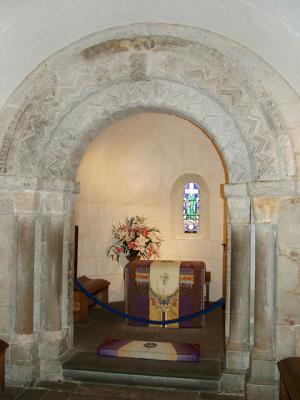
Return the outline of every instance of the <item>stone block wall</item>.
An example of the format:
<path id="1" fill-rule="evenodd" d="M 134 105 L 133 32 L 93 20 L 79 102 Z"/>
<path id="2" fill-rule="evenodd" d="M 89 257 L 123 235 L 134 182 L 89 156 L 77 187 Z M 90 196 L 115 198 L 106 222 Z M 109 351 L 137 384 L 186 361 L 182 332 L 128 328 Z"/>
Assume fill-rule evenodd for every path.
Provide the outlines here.
<path id="1" fill-rule="evenodd" d="M 224 224 L 224 201 L 221 194 L 221 186 L 224 182 L 225 176 L 220 157 L 212 144 L 202 131 L 181 118 L 164 114 L 144 113 L 120 121 L 104 131 L 91 143 L 78 170 L 77 178 L 82 186 L 76 209 L 76 222 L 79 226 L 79 262 L 78 273 L 93 277 L 101 277 L 110 281 L 109 297 L 111 301 L 123 300 L 123 270 L 126 259 L 121 257 L 120 264 L 107 258 L 106 251 L 112 241 L 112 225 L 125 221 L 126 216 L 141 215 L 146 216 L 148 225 L 159 227 L 163 240 L 161 251 L 161 259 L 187 260 L 203 260 L 212 276 L 211 291 L 211 299 L 216 299 L 222 296 Z M 193 179 L 200 182 L 200 231 L 196 234 L 184 234 L 183 229 L 182 213 L 184 184 Z M 180 177 L 180 187 L 176 184 Z"/>
<path id="2" fill-rule="evenodd" d="M 277 325 L 276 329 L 277 345 L 277 351 L 276 356 L 277 360 L 292 356 L 296 356 L 300 357 L 300 198 L 289 198 L 281 200 L 280 204 L 278 219 L 278 234 L 277 257 L 277 283 L 276 287 L 277 297 Z"/>

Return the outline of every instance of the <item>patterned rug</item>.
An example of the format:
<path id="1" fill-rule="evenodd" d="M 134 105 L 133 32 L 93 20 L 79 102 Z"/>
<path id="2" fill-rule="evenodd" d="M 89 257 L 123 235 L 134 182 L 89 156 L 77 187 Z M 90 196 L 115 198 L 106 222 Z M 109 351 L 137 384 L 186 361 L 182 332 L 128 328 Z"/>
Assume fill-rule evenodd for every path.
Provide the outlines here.
<path id="1" fill-rule="evenodd" d="M 107 339 L 98 346 L 97 353 L 99 356 L 122 357 L 148 359 L 175 361 L 183 361 L 196 362 L 199 360 L 200 352 L 200 345 L 198 344 L 175 343 L 167 342 L 154 342 L 135 340 L 113 339 Z"/>

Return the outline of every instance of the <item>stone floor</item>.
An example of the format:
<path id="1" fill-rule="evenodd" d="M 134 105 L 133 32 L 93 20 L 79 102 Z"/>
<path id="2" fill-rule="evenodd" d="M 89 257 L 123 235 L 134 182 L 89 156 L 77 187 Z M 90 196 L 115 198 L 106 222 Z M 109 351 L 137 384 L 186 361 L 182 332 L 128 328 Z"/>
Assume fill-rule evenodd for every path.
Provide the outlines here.
<path id="1" fill-rule="evenodd" d="M 92 309 L 89 314 L 89 323 L 85 325 L 81 324 L 74 324 L 74 345 L 76 351 L 68 364 L 74 367 L 77 361 L 78 369 L 83 368 L 94 370 L 109 370 L 112 374 L 120 369 L 125 373 L 133 374 L 140 370 L 149 375 L 157 374 L 162 376 L 185 377 L 198 377 L 202 375 L 207 378 L 211 374 L 220 374 L 220 370 L 212 370 L 210 366 L 216 362 L 220 365 L 224 352 L 224 338 L 223 311 L 219 310 L 206 316 L 206 323 L 203 328 L 183 329 L 144 328 L 127 325 L 120 319 L 98 309 Z M 109 400 L 181 400 L 185 398 L 189 400 L 236 400 L 242 398 L 231 396 L 223 396 L 204 392 L 200 390 L 177 389 L 129 385 L 120 385 L 116 384 L 85 382 L 81 380 L 75 381 L 50 382 L 40 381 L 29 387 L 19 387 L 7 386 L 5 391 L 0 393 L 0 400 L 94 400 L 98 399 Z M 96 349 L 100 342 L 109 337 L 121 338 L 128 337 L 133 339 L 166 341 L 170 340 L 191 343 L 200 343 L 201 351 L 201 358 L 199 363 L 184 363 L 147 360 L 140 360 L 105 357 L 101 360 L 96 354 Z M 123 304 L 115 304 L 121 309 Z"/>
<path id="2" fill-rule="evenodd" d="M 4 392 L 0 392 L 0 399 L 3 400 L 141 400 L 180 400 L 184 399 L 193 400 L 241 400 L 241 397 L 231 396 L 222 396 L 194 391 L 189 391 L 165 389 L 157 389 L 145 387 L 137 387 L 110 385 L 106 385 L 94 383 L 66 382 L 51 382 L 41 381 L 36 383 L 33 387 L 28 388 L 7 386 Z"/>
<path id="3" fill-rule="evenodd" d="M 74 346 L 76 351 L 70 359 L 64 364 L 64 368 L 82 370 L 128 373 L 139 374 L 142 369 L 145 374 L 172 377 L 194 378 L 204 377 L 202 378 L 220 377 L 224 356 L 224 315 L 222 309 L 217 309 L 213 313 L 205 315 L 205 325 L 200 328 L 190 328 L 178 329 L 154 327 L 139 327 L 128 325 L 120 318 L 94 307 L 89 313 L 89 324 L 74 324 Z M 200 344 L 200 359 L 197 363 L 117 358 L 113 357 L 98 357 L 95 352 L 99 344 L 107 338 L 120 338 L 155 341 L 168 341 Z M 114 303 L 114 306 L 120 310 L 124 307 L 124 303 Z"/>
<path id="4" fill-rule="evenodd" d="M 200 343 L 201 349 L 201 358 L 219 358 L 224 352 L 224 319 L 223 310 L 220 308 L 205 316 L 205 323 L 203 327 L 199 328 L 170 328 L 134 326 L 126 324 L 123 319 L 99 308 L 93 308 L 89 310 L 89 320 L 87 324 L 74 323 L 74 346 L 76 350 L 85 351 L 95 351 L 101 341 L 107 338 L 120 338 L 153 341 L 168 341 L 192 343 Z M 110 303 L 115 308 L 124 312 L 124 302 Z"/>

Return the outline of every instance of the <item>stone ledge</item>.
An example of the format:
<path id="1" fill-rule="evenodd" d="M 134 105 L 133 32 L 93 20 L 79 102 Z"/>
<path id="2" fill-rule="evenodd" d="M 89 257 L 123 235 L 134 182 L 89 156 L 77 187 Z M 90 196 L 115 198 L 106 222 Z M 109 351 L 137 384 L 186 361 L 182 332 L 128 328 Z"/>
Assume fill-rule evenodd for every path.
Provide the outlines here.
<path id="1" fill-rule="evenodd" d="M 223 187 L 224 195 L 227 199 L 229 197 L 238 198 L 242 197 L 243 199 L 244 197 L 248 198 L 247 184 L 225 184 Z"/>
<path id="2" fill-rule="evenodd" d="M 291 197 L 300 196 L 300 181 L 295 179 L 296 180 L 289 180 L 274 181 L 256 182 L 252 182 L 247 184 L 248 191 L 248 195 L 251 197 Z"/>

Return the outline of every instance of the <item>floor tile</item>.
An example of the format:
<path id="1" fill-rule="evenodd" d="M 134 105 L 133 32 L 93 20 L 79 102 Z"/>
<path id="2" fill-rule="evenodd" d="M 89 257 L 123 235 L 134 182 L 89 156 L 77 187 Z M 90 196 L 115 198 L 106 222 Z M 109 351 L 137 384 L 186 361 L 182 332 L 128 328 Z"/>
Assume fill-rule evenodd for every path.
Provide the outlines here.
<path id="1" fill-rule="evenodd" d="M 24 391 L 24 389 L 23 387 L 9 386 L 6 385 L 5 390 L 0 392 L 0 399 L 3 400 L 13 400 Z"/>
<path id="2" fill-rule="evenodd" d="M 78 394 L 73 394 L 71 398 L 71 400 L 103 400 L 103 396 L 99 395 L 94 395 Z M 108 400 L 110 399 L 106 399 L 104 400 Z"/>
<path id="3" fill-rule="evenodd" d="M 41 388 L 56 391 L 61 391 L 71 393 L 75 390 L 78 385 L 79 384 L 75 382 L 57 381 L 58 382 L 47 381 L 39 381 L 33 386 L 36 388 Z"/>
<path id="4" fill-rule="evenodd" d="M 47 391 L 44 395 L 41 400 L 70 400 L 72 395 L 71 393 L 65 392 L 54 391 L 50 390 L 52 391 Z"/>
<path id="5" fill-rule="evenodd" d="M 99 396 L 99 399 L 108 400 L 141 400 L 139 399 L 148 400 L 180 400 L 184 399 L 195 400 L 201 399 L 199 393 L 194 391 L 190 391 L 163 389 L 159 389 L 135 386 L 136 387 L 124 386 L 119 386 L 92 384 L 82 384 L 78 390 L 82 393 L 77 394 L 82 394 L 94 396 Z"/>
<path id="6" fill-rule="evenodd" d="M 74 390 L 73 393 L 65 391 L 52 390 L 48 388 L 53 387 L 53 382 L 42 381 L 37 383 L 45 387 L 44 390 L 36 386 L 31 388 L 15 387 L 7 387 L 5 391 L 0 393 L 0 400 L 142 400 L 180 400 L 184 399 L 191 400 L 242 400 L 241 396 L 219 395 L 212 393 L 201 392 L 195 391 L 155 388 L 136 386 L 113 385 L 87 382 L 76 383 L 72 382 L 57 382 L 57 386 L 66 390 Z"/>
<path id="7" fill-rule="evenodd" d="M 31 389 L 27 389 L 17 397 L 17 400 L 40 400 L 46 392 L 46 390 L 39 389 L 33 388 L 29 388 Z"/>

